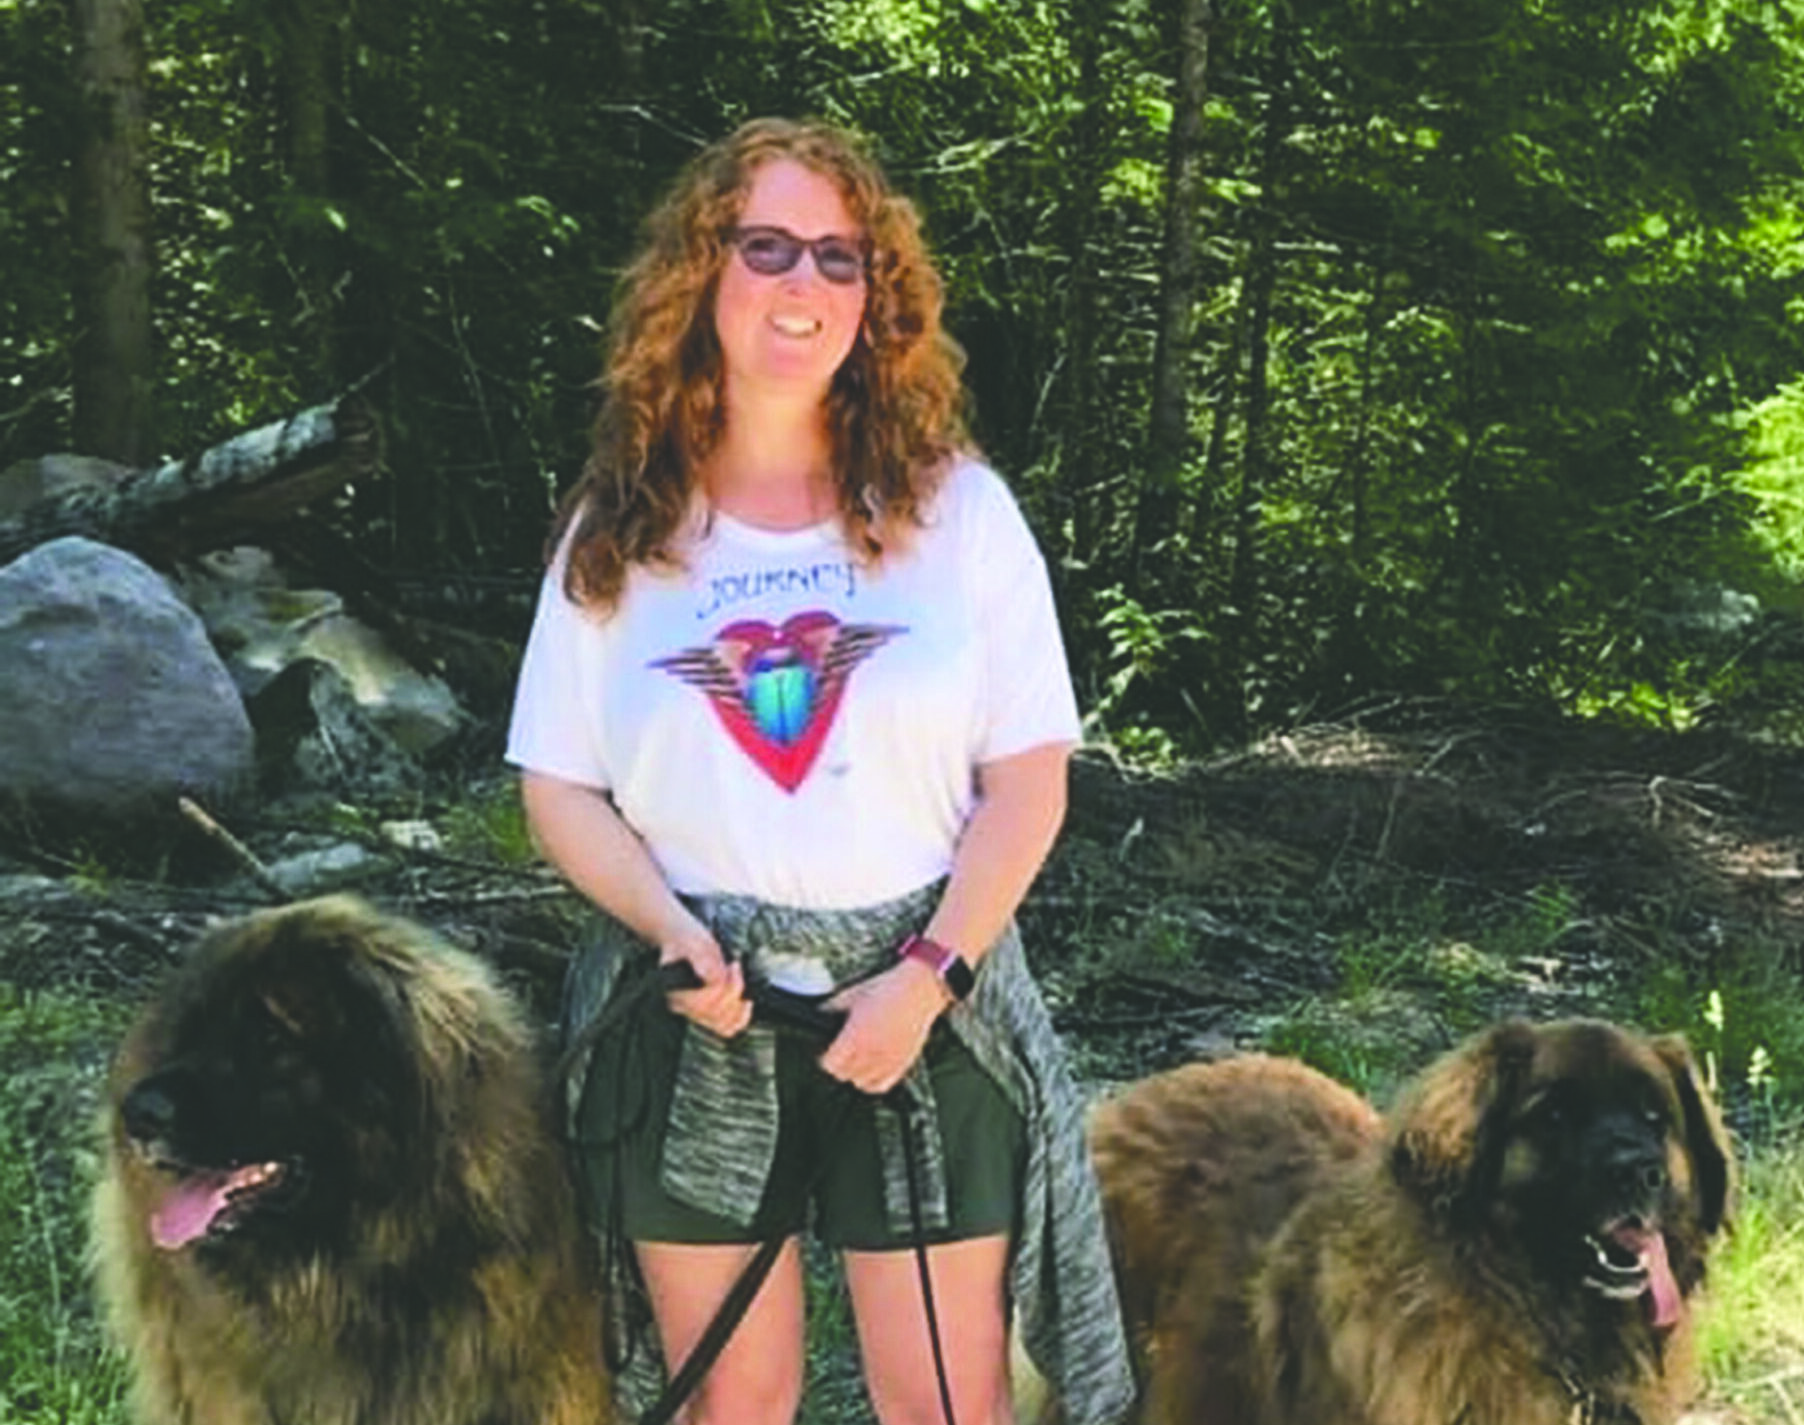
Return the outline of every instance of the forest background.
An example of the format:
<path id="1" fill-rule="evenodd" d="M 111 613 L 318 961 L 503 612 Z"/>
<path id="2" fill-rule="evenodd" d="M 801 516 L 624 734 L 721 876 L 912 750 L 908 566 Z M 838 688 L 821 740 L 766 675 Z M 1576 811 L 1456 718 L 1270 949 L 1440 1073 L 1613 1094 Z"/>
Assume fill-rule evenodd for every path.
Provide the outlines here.
<path id="1" fill-rule="evenodd" d="M 1199 753 L 1345 706 L 1378 690 L 1515 701 L 1683 727 L 1709 717 L 1786 734 L 1804 684 L 1797 578 L 1804 567 L 1804 285 L 1804 5 L 1753 0 L 806 0 L 0 0 L 0 463 L 69 448 L 145 464 L 295 411 L 365 379 L 386 431 L 386 468 L 329 515 L 351 546 L 406 586 L 531 590 L 549 509 L 584 457 L 601 327 L 646 206 L 697 146 L 757 113 L 820 114 L 861 128 L 923 211 L 949 282 L 949 325 L 967 351 L 977 436 L 1020 493 L 1051 559 L 1092 732 L 1139 756 Z"/>

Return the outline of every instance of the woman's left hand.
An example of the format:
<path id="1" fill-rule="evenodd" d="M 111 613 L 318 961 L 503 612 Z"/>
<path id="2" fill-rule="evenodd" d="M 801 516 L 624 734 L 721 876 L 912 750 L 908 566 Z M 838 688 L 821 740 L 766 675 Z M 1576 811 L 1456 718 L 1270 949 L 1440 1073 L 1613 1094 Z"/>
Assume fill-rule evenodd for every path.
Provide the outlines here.
<path id="1" fill-rule="evenodd" d="M 818 1061 L 825 1072 L 871 1095 L 883 1094 L 902 1080 L 919 1056 L 935 1020 L 953 999 L 930 967 L 917 960 L 905 959 L 879 974 L 845 989 L 828 1001 L 828 1007 L 844 1011 L 848 1020 Z"/>

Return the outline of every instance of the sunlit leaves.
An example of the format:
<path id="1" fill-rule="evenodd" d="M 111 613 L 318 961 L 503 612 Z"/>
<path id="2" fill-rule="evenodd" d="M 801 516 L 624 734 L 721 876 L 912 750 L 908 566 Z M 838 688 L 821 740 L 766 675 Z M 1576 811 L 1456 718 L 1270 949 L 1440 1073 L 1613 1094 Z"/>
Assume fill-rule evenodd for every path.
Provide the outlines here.
<path id="1" fill-rule="evenodd" d="M 1754 408 L 1753 458 L 1739 473 L 1739 483 L 1757 502 L 1760 513 L 1759 534 L 1792 579 L 1804 584 L 1804 382 L 1792 382 Z"/>

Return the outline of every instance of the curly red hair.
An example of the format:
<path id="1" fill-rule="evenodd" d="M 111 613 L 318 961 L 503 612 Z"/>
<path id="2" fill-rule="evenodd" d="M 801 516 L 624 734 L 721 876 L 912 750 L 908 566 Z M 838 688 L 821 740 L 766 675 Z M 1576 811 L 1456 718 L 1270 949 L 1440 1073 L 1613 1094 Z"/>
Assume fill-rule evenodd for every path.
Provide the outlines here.
<path id="1" fill-rule="evenodd" d="M 719 440 L 725 421 L 722 359 L 713 324 L 714 294 L 755 169 L 770 160 L 790 159 L 832 179 L 867 239 L 870 253 L 864 321 L 851 352 L 835 376 L 826 401 L 839 516 L 853 548 L 873 563 L 904 542 L 957 452 L 970 448 L 963 416 L 962 351 L 942 328 L 943 285 L 926 248 L 917 213 L 850 132 L 826 123 L 763 119 L 748 122 L 692 160 L 648 221 L 648 242 L 628 271 L 611 323 L 608 357 L 598 383 L 604 394 L 585 471 L 562 503 L 550 542 L 555 551 L 570 533 L 564 589 L 576 601 L 607 612 L 617 604 L 631 566 L 681 567 L 677 538 L 692 510 L 702 462 Z"/>

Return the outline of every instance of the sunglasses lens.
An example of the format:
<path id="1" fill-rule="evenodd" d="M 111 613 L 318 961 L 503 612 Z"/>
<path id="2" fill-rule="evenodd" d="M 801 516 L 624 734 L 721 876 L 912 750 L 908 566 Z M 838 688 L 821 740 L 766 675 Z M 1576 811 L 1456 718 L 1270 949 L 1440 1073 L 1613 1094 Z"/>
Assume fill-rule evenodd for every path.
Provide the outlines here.
<path id="1" fill-rule="evenodd" d="M 855 245 L 841 239 L 828 237 L 819 240 L 812 246 L 816 267 L 824 278 L 836 284 L 848 284 L 859 280 L 864 270 L 863 252 Z"/>
<path id="2" fill-rule="evenodd" d="M 792 269 L 798 261 L 803 244 L 797 239 L 776 229 L 756 229 L 743 234 L 739 242 L 739 251 L 747 267 L 757 274 L 769 276 L 779 275 Z"/>
<path id="3" fill-rule="evenodd" d="M 864 274 L 865 258 L 861 244 L 831 234 L 807 243 L 784 229 L 773 227 L 752 227 L 735 231 L 734 240 L 746 267 L 758 275 L 774 276 L 786 273 L 795 267 L 804 248 L 811 249 L 817 271 L 829 282 L 842 285 L 858 282 Z"/>

